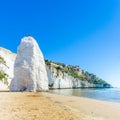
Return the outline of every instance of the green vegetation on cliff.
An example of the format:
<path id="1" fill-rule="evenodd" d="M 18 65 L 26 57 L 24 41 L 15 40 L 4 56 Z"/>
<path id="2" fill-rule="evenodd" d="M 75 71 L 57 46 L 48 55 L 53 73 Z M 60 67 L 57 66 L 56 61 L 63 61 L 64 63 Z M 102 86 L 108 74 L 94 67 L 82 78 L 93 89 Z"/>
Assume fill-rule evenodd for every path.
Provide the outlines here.
<path id="1" fill-rule="evenodd" d="M 7 76 L 7 74 L 5 72 L 1 71 L 0 72 L 0 81 L 4 81 L 5 84 L 8 85 Z"/>
<path id="2" fill-rule="evenodd" d="M 5 84 L 8 85 L 7 74 L 3 71 L 0 70 L 0 81 L 4 81 Z M 6 66 L 6 62 L 3 57 L 0 56 L 0 64 L 2 64 Z"/>
<path id="3" fill-rule="evenodd" d="M 52 65 L 52 63 L 57 65 L 52 67 L 56 68 L 57 71 L 62 71 L 60 72 L 66 73 L 77 79 L 78 79 L 82 81 L 86 81 L 90 83 L 98 85 L 102 85 L 104 87 L 110 87 L 112 86 L 105 81 L 101 79 L 95 75 L 86 71 L 82 70 L 81 70 L 79 66 L 75 66 L 67 65 L 60 63 L 54 62 L 47 60 L 45 60 L 46 65 Z"/>
<path id="4" fill-rule="evenodd" d="M 6 61 L 4 60 L 5 59 L 0 56 L 0 63 L 4 64 L 5 65 L 6 65 Z"/>

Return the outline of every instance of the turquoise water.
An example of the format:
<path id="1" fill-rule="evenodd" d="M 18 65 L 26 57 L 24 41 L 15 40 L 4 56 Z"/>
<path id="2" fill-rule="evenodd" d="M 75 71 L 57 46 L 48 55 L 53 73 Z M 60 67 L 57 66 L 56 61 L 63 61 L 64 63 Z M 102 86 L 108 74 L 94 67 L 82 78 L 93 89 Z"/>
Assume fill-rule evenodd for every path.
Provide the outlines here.
<path id="1" fill-rule="evenodd" d="M 87 89 L 60 89 L 50 90 L 51 93 L 55 93 L 65 95 L 74 96 L 78 96 L 91 98 L 96 99 L 103 100 L 107 101 L 116 102 L 120 103 L 120 88 L 87 88 L 89 89 L 85 88 Z"/>

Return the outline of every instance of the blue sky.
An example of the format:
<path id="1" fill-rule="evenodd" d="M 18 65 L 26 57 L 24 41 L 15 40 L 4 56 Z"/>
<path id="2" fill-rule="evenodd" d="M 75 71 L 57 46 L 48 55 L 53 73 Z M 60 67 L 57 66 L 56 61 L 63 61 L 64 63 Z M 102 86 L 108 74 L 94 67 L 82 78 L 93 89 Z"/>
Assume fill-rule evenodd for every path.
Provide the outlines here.
<path id="1" fill-rule="evenodd" d="M 0 46 L 4 47 L 11 50 L 11 51 L 16 52 L 17 50 L 17 46 L 19 45 L 21 38 L 28 35 L 32 35 L 36 39 L 44 54 L 45 58 L 55 61 L 73 65 L 79 65 L 83 69 L 90 72 L 95 74 L 115 86 L 120 86 L 120 0 L 22 0 L 18 1 L 14 0 L 1 0 L 0 3 Z"/>

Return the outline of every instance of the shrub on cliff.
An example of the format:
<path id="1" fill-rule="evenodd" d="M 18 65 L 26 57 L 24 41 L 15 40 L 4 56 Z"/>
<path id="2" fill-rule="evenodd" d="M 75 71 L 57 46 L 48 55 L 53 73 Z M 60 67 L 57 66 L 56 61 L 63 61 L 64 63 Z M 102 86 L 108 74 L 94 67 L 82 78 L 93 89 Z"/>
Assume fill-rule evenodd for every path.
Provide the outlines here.
<path id="1" fill-rule="evenodd" d="M 0 71 L 0 80 L 3 81 L 4 79 L 4 83 L 8 85 L 7 74 L 2 71 Z"/>

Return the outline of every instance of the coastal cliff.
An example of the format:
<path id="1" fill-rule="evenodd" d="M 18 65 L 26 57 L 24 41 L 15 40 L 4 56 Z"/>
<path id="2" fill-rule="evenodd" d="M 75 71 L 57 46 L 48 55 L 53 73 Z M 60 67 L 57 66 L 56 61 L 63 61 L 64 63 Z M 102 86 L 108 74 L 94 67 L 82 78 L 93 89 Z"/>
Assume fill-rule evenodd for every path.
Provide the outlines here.
<path id="1" fill-rule="evenodd" d="M 48 76 L 49 88 L 55 89 L 53 88 L 78 88 L 95 87 L 110 87 L 112 86 L 103 80 L 99 78 L 95 75 L 90 73 L 83 70 L 78 66 L 74 66 L 62 64 L 60 63 L 54 62 L 47 60 L 45 60 L 47 73 Z M 9 88 L 12 78 L 13 80 L 14 74 L 13 76 L 14 68 L 14 63 L 16 58 L 16 54 L 4 48 L 0 48 L 0 90 L 2 90 L 8 88 Z"/>
<path id="2" fill-rule="evenodd" d="M 14 76 L 13 73 L 14 63 L 16 56 L 17 55 L 8 50 L 4 48 L 0 47 L 0 90 L 4 90 L 9 88 L 7 87 L 11 84 L 10 83 Z"/>
<path id="3" fill-rule="evenodd" d="M 53 62 L 48 60 L 45 60 L 46 64 L 46 66 L 49 82 L 49 87 L 52 88 L 91 88 L 89 87 L 93 88 L 97 88 L 110 87 L 112 86 L 105 81 L 101 79 L 95 75 L 83 70 L 78 66 L 65 65 L 65 64 Z"/>

